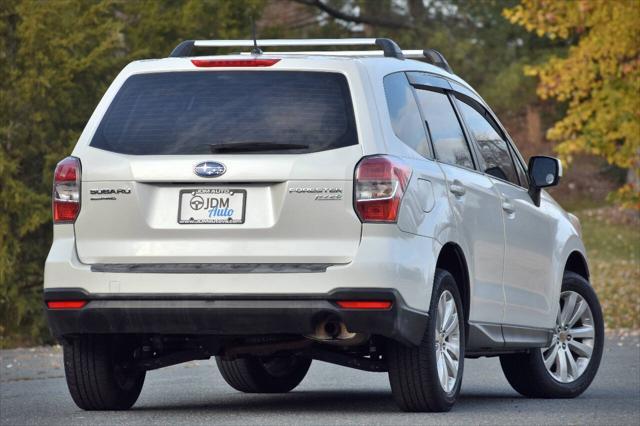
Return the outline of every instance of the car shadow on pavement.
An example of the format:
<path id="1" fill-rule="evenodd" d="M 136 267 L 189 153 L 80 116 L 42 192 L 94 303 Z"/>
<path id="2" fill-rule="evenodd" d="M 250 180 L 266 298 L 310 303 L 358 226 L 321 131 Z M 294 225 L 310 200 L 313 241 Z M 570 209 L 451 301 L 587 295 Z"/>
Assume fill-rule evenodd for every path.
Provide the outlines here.
<path id="1" fill-rule="evenodd" d="M 399 412 L 390 391 L 379 391 L 329 390 L 307 391 L 301 390 L 285 394 L 254 394 L 230 393 L 223 396 L 218 395 L 209 399 L 190 402 L 151 404 L 140 403 L 132 408 L 133 411 L 175 411 L 232 412 L 255 413 L 280 411 L 289 413 L 293 412 L 304 413 L 322 412 L 367 413 L 378 412 L 382 413 Z M 454 411 L 477 411 L 494 410 L 502 405 L 512 407 L 514 403 L 524 402 L 526 399 L 512 393 L 481 394 L 477 393 L 462 393 Z"/>
<path id="2" fill-rule="evenodd" d="M 373 408 L 382 411 L 396 410 L 390 391 L 331 391 L 327 390 L 311 391 L 300 390 L 284 394 L 246 394 L 234 392 L 223 395 L 218 395 L 210 400 L 191 403 L 186 401 L 178 404 L 158 404 L 146 405 L 140 404 L 135 406 L 131 409 L 136 411 L 157 410 L 191 410 L 214 411 L 233 411 L 241 409 L 245 412 L 254 412 L 279 410 L 284 411 L 335 411 L 370 412 Z"/>

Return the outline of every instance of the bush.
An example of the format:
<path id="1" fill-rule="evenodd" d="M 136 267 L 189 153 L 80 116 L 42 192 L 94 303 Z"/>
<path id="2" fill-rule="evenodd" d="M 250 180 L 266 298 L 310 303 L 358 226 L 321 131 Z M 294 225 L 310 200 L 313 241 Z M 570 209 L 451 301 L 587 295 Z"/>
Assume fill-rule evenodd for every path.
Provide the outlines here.
<path id="1" fill-rule="evenodd" d="M 0 347 L 20 344 L 49 342 L 51 338 L 44 325 L 42 296 L 43 266 L 51 240 L 50 196 L 52 172 L 57 161 L 69 155 L 91 112 L 110 83 L 124 65 L 134 59 L 166 56 L 180 40 L 192 38 L 244 38 L 249 34 L 251 16 L 259 14 L 264 0 L 189 0 L 178 2 L 167 0 L 144 0 L 132 2 L 109 0 L 98 2 L 91 0 L 34 2 L 30 0 L 1 0 L 0 91 L 0 132 L 2 143 L 0 154 L 0 316 Z"/>

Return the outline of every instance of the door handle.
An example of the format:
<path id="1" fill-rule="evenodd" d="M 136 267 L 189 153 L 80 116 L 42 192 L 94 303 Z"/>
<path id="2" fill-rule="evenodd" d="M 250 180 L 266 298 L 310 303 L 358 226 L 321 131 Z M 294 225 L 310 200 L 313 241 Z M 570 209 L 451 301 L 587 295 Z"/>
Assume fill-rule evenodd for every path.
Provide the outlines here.
<path id="1" fill-rule="evenodd" d="M 515 212 L 515 208 L 513 204 L 508 200 L 503 200 L 502 203 L 502 209 L 509 214 L 513 214 Z"/>
<path id="2" fill-rule="evenodd" d="M 450 192 L 459 197 L 463 196 L 466 192 L 466 191 L 464 187 L 459 181 L 455 180 L 450 186 Z"/>

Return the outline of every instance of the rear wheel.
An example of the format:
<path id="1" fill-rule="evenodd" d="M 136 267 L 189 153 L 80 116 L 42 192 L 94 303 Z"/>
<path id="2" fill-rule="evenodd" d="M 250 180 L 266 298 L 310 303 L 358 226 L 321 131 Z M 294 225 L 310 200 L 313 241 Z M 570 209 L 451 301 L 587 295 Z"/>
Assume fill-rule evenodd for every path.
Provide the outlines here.
<path id="1" fill-rule="evenodd" d="M 394 398 L 401 410 L 417 412 L 428 411 L 438 412 L 449 411 L 454 404 L 460 391 L 464 362 L 464 315 L 460 295 L 453 276 L 449 272 L 438 269 L 435 276 L 433 294 L 429 312 L 431 312 L 426 331 L 420 346 L 412 347 L 396 342 L 390 344 L 388 350 L 389 377 Z"/>
<path id="2" fill-rule="evenodd" d="M 72 398 L 78 407 L 85 410 L 125 410 L 130 408 L 136 401 L 141 391 L 145 378 L 145 371 L 129 369 L 127 365 L 132 357 L 133 350 L 129 350 L 129 345 L 115 337 L 103 335 L 84 335 L 73 339 L 63 345 L 64 365 L 67 384 Z"/>
<path id="3" fill-rule="evenodd" d="M 507 379 L 514 389 L 525 396 L 544 398 L 573 398 L 584 392 L 593 380 L 598 369 L 602 354 L 604 338 L 604 325 L 600 306 L 597 297 L 590 284 L 582 277 L 573 273 L 567 273 L 564 278 L 560 298 L 560 305 L 551 346 L 525 354 L 506 355 L 501 357 L 501 365 Z"/>
<path id="4" fill-rule="evenodd" d="M 304 378 L 311 364 L 311 359 L 292 355 L 281 357 L 258 357 L 254 356 L 225 361 L 222 357 L 216 357 L 216 362 L 223 378 L 230 386 L 239 391 L 247 393 L 286 393 L 297 387 Z"/>

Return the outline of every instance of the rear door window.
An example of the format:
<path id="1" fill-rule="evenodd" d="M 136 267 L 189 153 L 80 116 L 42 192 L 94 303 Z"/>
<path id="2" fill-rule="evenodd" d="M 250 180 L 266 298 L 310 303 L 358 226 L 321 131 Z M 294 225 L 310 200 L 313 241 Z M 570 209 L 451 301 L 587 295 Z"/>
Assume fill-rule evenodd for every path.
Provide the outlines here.
<path id="1" fill-rule="evenodd" d="M 280 71 L 238 71 L 218 72 L 178 72 L 143 74 L 134 75 L 127 79 L 109 107 L 90 144 L 94 147 L 117 153 L 139 155 L 180 155 L 214 153 L 309 153 L 339 148 L 358 144 L 352 101 L 346 79 L 343 75 L 336 73 Z"/>
<path id="2" fill-rule="evenodd" d="M 519 185 L 519 181 L 506 140 L 504 139 L 498 125 L 480 105 L 472 105 L 457 98 L 458 105 L 464 119 L 473 137 L 479 148 L 480 153 L 484 161 L 484 172 L 500 179 Z"/>
<path id="3" fill-rule="evenodd" d="M 427 90 L 417 90 L 418 99 L 420 103 L 433 144 L 436 157 L 439 161 L 449 164 L 460 166 L 472 169 L 474 168 L 472 157 L 462 129 L 448 96 L 443 92 Z"/>

